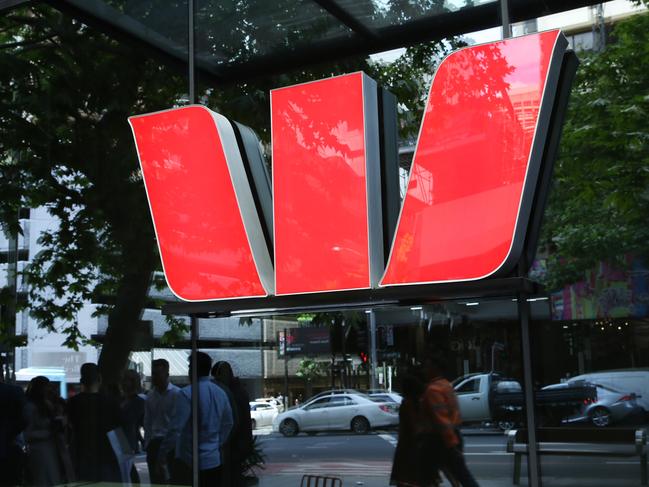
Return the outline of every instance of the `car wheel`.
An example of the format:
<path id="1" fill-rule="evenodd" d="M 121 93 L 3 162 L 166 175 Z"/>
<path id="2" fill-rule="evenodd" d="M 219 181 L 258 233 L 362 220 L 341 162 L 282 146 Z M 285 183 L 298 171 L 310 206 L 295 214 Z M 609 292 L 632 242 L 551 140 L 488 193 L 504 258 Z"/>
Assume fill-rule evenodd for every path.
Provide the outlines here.
<path id="1" fill-rule="evenodd" d="M 257 420 L 253 419 L 251 421 L 251 427 L 254 431 L 256 429 L 257 425 L 256 421 Z"/>
<path id="2" fill-rule="evenodd" d="M 292 437 L 298 434 L 299 430 L 298 426 L 295 420 L 291 419 L 285 419 L 280 425 L 279 431 L 286 437 Z"/>
<path id="3" fill-rule="evenodd" d="M 593 424 L 597 427 L 606 427 L 610 425 L 611 421 L 611 414 L 609 410 L 603 407 L 596 407 L 591 413 L 591 420 Z"/>
<path id="4" fill-rule="evenodd" d="M 366 418 L 361 416 L 356 416 L 358 417 L 353 418 L 351 422 L 351 429 L 354 433 L 359 434 L 366 434 L 370 430 L 370 426 L 369 422 Z"/>

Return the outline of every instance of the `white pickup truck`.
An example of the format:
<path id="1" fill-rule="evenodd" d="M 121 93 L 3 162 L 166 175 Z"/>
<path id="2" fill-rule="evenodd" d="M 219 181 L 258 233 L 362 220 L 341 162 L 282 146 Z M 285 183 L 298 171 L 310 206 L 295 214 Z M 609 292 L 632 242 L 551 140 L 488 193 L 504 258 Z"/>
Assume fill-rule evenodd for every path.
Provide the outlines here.
<path id="1" fill-rule="evenodd" d="M 523 392 L 520 383 L 513 379 L 509 379 L 498 373 L 477 373 L 460 377 L 454 380 L 453 384 L 458 400 L 462 419 L 465 423 L 488 422 L 494 423 L 502 429 L 508 429 L 524 420 L 523 408 L 524 404 Z M 534 392 L 534 404 L 539 414 L 539 418 L 549 425 L 555 423 L 581 405 L 584 400 L 591 400 L 596 397 L 596 389 L 590 385 L 585 385 L 556 390 L 542 390 Z"/>
<path id="2" fill-rule="evenodd" d="M 481 374 L 477 373 L 460 377 L 452 382 L 458 399 L 460 410 L 463 421 L 468 423 L 492 421 L 491 398 L 492 400 L 492 388 L 494 384 L 502 381 L 502 376 L 494 373 L 487 373 Z M 522 391 L 519 383 L 514 381 L 503 381 L 512 386 L 512 390 Z"/>

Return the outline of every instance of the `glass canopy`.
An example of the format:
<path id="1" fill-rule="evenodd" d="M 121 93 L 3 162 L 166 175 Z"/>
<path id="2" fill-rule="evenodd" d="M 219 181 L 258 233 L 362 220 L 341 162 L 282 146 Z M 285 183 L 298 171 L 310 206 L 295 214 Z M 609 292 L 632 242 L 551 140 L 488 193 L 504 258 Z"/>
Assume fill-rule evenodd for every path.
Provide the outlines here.
<path id="1" fill-rule="evenodd" d="M 497 0 L 278 0 L 271 2 L 264 0 L 193 0 L 196 63 L 198 70 L 216 82 L 234 82 L 351 56 L 369 54 L 489 28 L 501 25 L 502 2 Z M 157 52 L 185 63 L 187 59 L 190 1 L 184 0 L 60 0 L 54 6 L 111 35 L 145 44 Z M 592 0 L 509 1 L 509 20 L 514 22 L 597 3 Z M 0 0 L 0 10 L 20 4 L 21 0 Z"/>

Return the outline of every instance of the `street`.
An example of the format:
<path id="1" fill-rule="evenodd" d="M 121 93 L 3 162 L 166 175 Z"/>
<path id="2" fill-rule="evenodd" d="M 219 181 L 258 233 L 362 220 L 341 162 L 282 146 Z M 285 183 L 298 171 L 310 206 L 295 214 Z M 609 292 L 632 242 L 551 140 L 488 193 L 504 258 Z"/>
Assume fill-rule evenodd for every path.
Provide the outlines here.
<path id="1" fill-rule="evenodd" d="M 277 433 L 262 430 L 257 432 L 266 458 L 266 468 L 258 473 L 261 487 L 282 487 L 299 486 L 302 475 L 307 474 L 332 476 L 342 478 L 344 486 L 384 487 L 388 485 L 393 453 L 397 442 L 397 433 L 393 431 L 381 431 L 366 435 L 354 435 L 347 433 L 322 433 L 312 436 L 301 434 L 293 438 L 285 438 Z M 635 486 L 640 485 L 639 459 L 571 456 L 542 457 L 543 487 L 564 487 L 577 485 L 586 487 Z M 466 431 L 465 436 L 465 450 L 468 464 L 481 486 L 491 487 L 512 485 L 513 456 L 505 451 L 505 436 L 495 431 Z M 521 485 L 527 485 L 525 461 L 523 461 Z"/>

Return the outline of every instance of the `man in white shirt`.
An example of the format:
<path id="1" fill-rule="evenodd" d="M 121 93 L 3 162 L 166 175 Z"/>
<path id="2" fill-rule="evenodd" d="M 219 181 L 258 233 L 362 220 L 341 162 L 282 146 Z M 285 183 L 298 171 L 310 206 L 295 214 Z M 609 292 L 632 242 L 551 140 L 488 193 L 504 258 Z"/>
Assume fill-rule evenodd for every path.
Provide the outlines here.
<path id="1" fill-rule="evenodd" d="M 164 359 L 155 359 L 152 364 L 152 388 L 146 397 L 144 423 L 145 435 L 145 445 L 151 484 L 167 484 L 170 479 L 170 470 L 175 454 L 175 449 L 178 432 L 173 426 L 177 406 L 176 402 L 180 389 L 169 382 L 169 362 Z"/>

